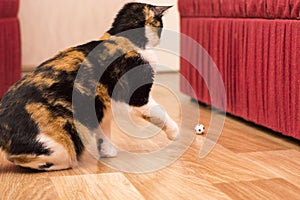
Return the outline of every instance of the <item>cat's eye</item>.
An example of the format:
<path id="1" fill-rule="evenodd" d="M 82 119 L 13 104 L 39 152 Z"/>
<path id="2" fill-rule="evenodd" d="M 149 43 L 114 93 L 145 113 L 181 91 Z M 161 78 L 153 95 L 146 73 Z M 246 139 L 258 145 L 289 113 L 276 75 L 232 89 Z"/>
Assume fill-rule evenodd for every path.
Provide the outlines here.
<path id="1" fill-rule="evenodd" d="M 161 25 L 161 23 L 159 22 L 160 21 L 155 19 L 153 20 L 149 23 L 151 26 L 159 28 Z"/>

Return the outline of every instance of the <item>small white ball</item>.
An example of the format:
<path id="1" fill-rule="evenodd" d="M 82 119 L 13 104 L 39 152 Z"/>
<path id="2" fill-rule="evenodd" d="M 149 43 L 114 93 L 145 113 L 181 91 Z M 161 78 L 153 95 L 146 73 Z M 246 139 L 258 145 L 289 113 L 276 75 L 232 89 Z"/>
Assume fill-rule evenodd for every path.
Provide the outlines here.
<path id="1" fill-rule="evenodd" d="M 202 124 L 198 124 L 195 126 L 195 130 L 196 134 L 200 134 L 199 135 L 204 133 L 205 129 L 204 125 Z"/>

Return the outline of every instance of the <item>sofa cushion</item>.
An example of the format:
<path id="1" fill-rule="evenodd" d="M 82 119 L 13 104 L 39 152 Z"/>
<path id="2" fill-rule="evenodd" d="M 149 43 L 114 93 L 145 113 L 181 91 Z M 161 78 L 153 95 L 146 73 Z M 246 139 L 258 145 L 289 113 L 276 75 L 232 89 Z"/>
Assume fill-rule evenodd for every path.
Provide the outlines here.
<path id="1" fill-rule="evenodd" d="M 181 16 L 190 17 L 223 17 L 258 18 L 275 19 L 273 18 L 282 19 L 300 19 L 300 0 L 180 0 L 178 1 Z"/>
<path id="2" fill-rule="evenodd" d="M 16 17 L 18 12 L 19 4 L 19 0 L 0 0 L 0 18 L 7 18 Z"/>

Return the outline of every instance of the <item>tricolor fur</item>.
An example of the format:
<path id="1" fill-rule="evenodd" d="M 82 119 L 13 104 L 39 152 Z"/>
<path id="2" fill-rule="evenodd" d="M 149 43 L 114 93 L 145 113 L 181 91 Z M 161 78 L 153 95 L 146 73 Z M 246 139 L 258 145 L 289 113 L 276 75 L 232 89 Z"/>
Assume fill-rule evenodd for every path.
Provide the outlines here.
<path id="1" fill-rule="evenodd" d="M 6 154 L 8 160 L 20 166 L 43 170 L 56 170 L 75 167 L 85 148 L 82 140 L 87 132 L 95 133 L 98 142 L 99 156 L 104 157 L 115 156 L 117 152 L 104 135 L 110 136 L 111 100 L 128 104 L 142 117 L 146 119 L 159 126 L 165 130 L 169 139 L 175 139 L 178 134 L 178 128 L 176 124 L 167 114 L 155 116 L 149 112 L 152 107 L 157 105 L 150 95 L 152 85 L 154 77 L 153 62 L 146 57 L 146 48 L 157 45 L 161 36 L 162 16 L 169 7 L 157 6 L 139 3 L 127 3 L 116 17 L 111 29 L 98 41 L 94 41 L 65 50 L 38 66 L 35 71 L 27 75 L 10 88 L 0 103 L 0 147 Z M 76 113 L 85 108 L 87 104 L 91 102 L 95 104 L 95 108 L 97 120 L 91 119 L 90 110 L 75 118 Z M 72 105 L 72 98 L 74 94 L 81 100 L 81 104 Z M 79 69 L 84 69 L 85 75 L 77 77 Z M 134 76 L 127 72 L 138 67 Z M 135 89 L 137 83 L 148 83 Z M 102 77 L 95 77 L 100 73 Z M 74 125 L 79 123 L 79 128 Z M 122 80 L 122 84 L 116 84 Z M 92 90 L 94 84 L 96 89 Z"/>

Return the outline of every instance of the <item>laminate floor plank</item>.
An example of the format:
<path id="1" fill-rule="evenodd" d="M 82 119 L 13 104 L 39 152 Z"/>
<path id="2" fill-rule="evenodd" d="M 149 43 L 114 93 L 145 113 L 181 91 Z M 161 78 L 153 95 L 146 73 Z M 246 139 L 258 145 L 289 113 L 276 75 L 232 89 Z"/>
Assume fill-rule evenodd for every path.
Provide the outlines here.
<path id="1" fill-rule="evenodd" d="M 144 198 L 128 180 L 122 173 L 107 173 L 103 174 L 95 174 L 74 176 L 70 176 L 52 177 L 51 180 L 56 189 L 60 199 L 67 199 L 71 200 L 82 199 L 92 199 L 115 200 L 124 200 L 130 199 L 137 200 L 143 200 Z"/>
<path id="2" fill-rule="evenodd" d="M 254 162 L 255 162 L 266 169 L 272 173 L 277 177 L 282 178 L 295 185 L 299 187 L 300 189 L 300 152 L 296 150 L 292 149 L 288 150 L 275 151 L 263 152 L 255 152 L 247 154 L 242 154 L 242 156 Z"/>
<path id="3" fill-rule="evenodd" d="M 291 200 L 299 200 L 299 192 L 300 188 L 290 183 L 283 179 L 278 178 L 274 179 L 251 181 L 228 183 L 214 184 L 218 189 L 228 195 L 231 199 L 236 200 L 261 199 L 265 199 L 280 200 L 286 199 Z"/>

